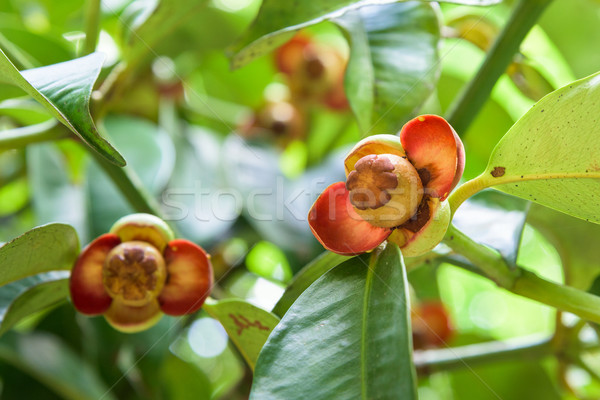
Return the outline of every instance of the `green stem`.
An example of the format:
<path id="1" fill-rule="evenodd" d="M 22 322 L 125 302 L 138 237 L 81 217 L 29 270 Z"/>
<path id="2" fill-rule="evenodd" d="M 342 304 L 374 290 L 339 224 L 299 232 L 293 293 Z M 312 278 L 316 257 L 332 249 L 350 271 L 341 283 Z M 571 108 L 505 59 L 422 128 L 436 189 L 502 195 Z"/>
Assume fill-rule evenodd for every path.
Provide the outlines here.
<path id="1" fill-rule="evenodd" d="M 457 132 L 464 134 L 473 120 L 487 100 L 496 82 L 506 70 L 526 35 L 534 25 L 551 0 L 519 0 L 512 13 L 506 25 L 497 38 L 477 73 L 450 108 L 447 113 L 447 119 Z"/>
<path id="2" fill-rule="evenodd" d="M 69 137 L 70 134 L 57 120 L 53 119 L 38 124 L 17 128 L 6 130 L 0 135 L 0 151 L 24 147 L 30 144 L 61 139 Z"/>
<path id="3" fill-rule="evenodd" d="M 511 360 L 535 359 L 540 359 L 553 354 L 553 349 L 551 339 L 531 339 L 516 339 L 505 341 L 495 341 L 451 348 L 420 351 L 415 351 L 414 356 L 415 366 L 420 374 L 429 374 L 433 372 L 454 370 L 469 367 L 474 367 L 481 364 L 492 363 Z"/>
<path id="4" fill-rule="evenodd" d="M 100 30 L 100 10 L 101 0 L 87 0 L 88 2 L 85 17 L 85 43 L 84 54 L 89 54 L 95 51 L 97 44 L 99 36 Z"/>
<path id="5" fill-rule="evenodd" d="M 501 287 L 514 293 L 540 302 L 560 310 L 570 312 L 592 322 L 600 323 L 600 297 L 588 293 L 574 288 L 548 281 L 525 269 L 516 266 L 511 268 L 497 252 L 486 246 L 477 243 L 451 225 L 444 239 L 444 243 L 465 257 L 482 271 L 486 276 L 494 281 Z"/>
<path id="6" fill-rule="evenodd" d="M 448 200 L 452 214 L 453 215 L 463 202 L 478 192 L 482 190 L 487 187 L 487 186 L 482 178 L 483 174 L 477 177 L 468 181 L 456 188 L 456 189 L 448 198 Z"/>
<path id="7" fill-rule="evenodd" d="M 19 70 L 35 68 L 35 60 L 10 41 L 3 35 L 0 32 L 0 48 L 4 51 L 6 55 L 14 64 Z"/>
<path id="8" fill-rule="evenodd" d="M 157 216 L 161 217 L 161 212 L 158 204 L 154 198 L 146 191 L 139 179 L 128 167 L 119 167 L 108 161 L 96 152 L 90 149 L 89 153 L 93 156 L 95 160 L 102 169 L 118 188 L 123 195 L 136 212 L 153 214 Z"/>

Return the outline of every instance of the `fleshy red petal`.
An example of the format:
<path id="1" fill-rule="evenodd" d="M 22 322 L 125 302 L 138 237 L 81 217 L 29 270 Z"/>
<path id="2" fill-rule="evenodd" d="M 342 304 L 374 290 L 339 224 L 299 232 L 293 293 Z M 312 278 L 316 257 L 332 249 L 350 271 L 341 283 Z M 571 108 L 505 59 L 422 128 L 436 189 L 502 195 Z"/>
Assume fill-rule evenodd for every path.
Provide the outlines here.
<path id="1" fill-rule="evenodd" d="M 160 306 L 163 312 L 170 315 L 182 315 L 192 313 L 200 309 L 211 290 L 213 282 L 213 276 L 212 267 L 207 253 L 199 246 L 187 240 L 178 239 L 169 242 L 164 254 L 167 270 L 167 281 L 159 297 Z"/>
<path id="2" fill-rule="evenodd" d="M 357 214 L 349 200 L 349 193 L 346 189 L 343 181 L 331 185 L 323 192 L 315 202 L 309 212 L 308 218 L 311 230 L 315 236 L 326 249 L 341 255 L 351 255 L 363 253 L 372 250 L 390 235 L 391 230 L 374 226 L 364 220 Z"/>
<path id="3" fill-rule="evenodd" d="M 147 329 L 154 325 L 159 321 L 163 314 L 161 312 L 160 307 L 156 299 L 145 305 L 140 307 L 133 307 L 122 304 L 119 300 L 115 299 L 106 312 L 104 316 L 108 323 L 116 329 L 126 333 L 133 333 L 142 331 Z"/>
<path id="4" fill-rule="evenodd" d="M 102 271 L 105 258 L 112 249 L 121 243 L 119 236 L 112 234 L 106 234 L 97 238 L 86 247 L 79 256 L 72 270 L 70 280 L 70 290 L 72 302 L 77 310 L 84 314 L 93 315 L 101 314 L 107 310 L 111 303 L 112 299 L 104 289 Z"/>
<path id="5" fill-rule="evenodd" d="M 454 130 L 444 118 L 434 115 L 424 115 L 413 119 L 404 125 L 400 133 L 400 139 L 403 147 L 409 159 L 423 178 L 423 174 L 420 170 L 426 169 L 429 173 L 427 179 L 423 184 L 426 189 L 426 194 L 444 200 L 459 181 L 463 173 L 465 156 L 462 142 Z"/>

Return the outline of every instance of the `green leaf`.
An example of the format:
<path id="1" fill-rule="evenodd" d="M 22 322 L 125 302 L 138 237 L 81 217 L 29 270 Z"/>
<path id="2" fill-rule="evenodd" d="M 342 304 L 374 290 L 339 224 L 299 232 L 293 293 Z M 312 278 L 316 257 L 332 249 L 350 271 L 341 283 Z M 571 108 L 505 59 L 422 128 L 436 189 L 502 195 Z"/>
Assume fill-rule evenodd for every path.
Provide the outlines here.
<path id="1" fill-rule="evenodd" d="M 320 277 L 328 271 L 344 261 L 349 259 L 349 257 L 326 251 L 305 266 L 296 274 L 271 312 L 281 317 L 284 315 L 296 300 L 306 289 Z"/>
<path id="2" fill-rule="evenodd" d="M 364 6 L 373 5 L 379 5 L 397 2 L 399 0 L 332 0 L 287 2 L 279 0 L 264 0 L 256 18 L 248 30 L 230 50 L 234 54 L 232 58 L 232 68 L 238 68 L 269 52 L 289 40 L 298 30 L 326 20 L 339 17 L 345 12 L 357 9 Z M 445 2 L 472 5 L 488 5 L 498 3 L 502 0 L 448 0 Z"/>
<path id="3" fill-rule="evenodd" d="M 0 287 L 0 336 L 8 331 L 19 322 L 30 315 L 59 304 L 67 299 L 69 291 L 68 286 L 68 279 L 69 273 L 64 271 L 57 271 L 37 275 L 20 280 Z"/>
<path id="4" fill-rule="evenodd" d="M 93 87 L 102 66 L 104 55 L 100 53 L 95 53 L 73 60 L 44 67 L 19 72 L 4 53 L 0 49 L 0 81 L 18 86 L 40 103 L 55 117 L 93 149 L 110 161 L 120 166 L 125 165 L 125 160 L 98 132 L 89 113 L 89 103 Z"/>
<path id="5" fill-rule="evenodd" d="M 31 230 L 0 247 L 0 286 L 39 273 L 57 270 L 70 270 L 79 253 L 79 243 L 76 231 L 69 225 L 55 223 L 38 227 Z"/>
<path id="6" fill-rule="evenodd" d="M 576 217 L 599 223 L 600 191 L 600 124 L 598 119 L 600 114 L 600 74 L 594 74 L 551 93 L 542 99 L 513 126 L 494 149 L 485 172 L 474 183 L 486 187 L 492 186 L 502 191 L 546 206 Z"/>
<path id="7" fill-rule="evenodd" d="M 350 44 L 351 51 L 346 74 L 345 87 L 351 107 L 355 114 L 363 134 L 394 133 L 398 131 L 406 120 L 416 112 L 434 90 L 437 78 L 439 61 L 438 46 L 440 31 L 438 19 L 432 5 L 418 2 L 407 2 L 394 4 L 363 7 L 357 10 L 348 12 L 341 17 L 334 20 L 345 32 Z"/>
<path id="8" fill-rule="evenodd" d="M 245 301 L 232 299 L 227 299 L 216 302 L 207 302 L 203 307 L 206 312 L 221 323 L 227 332 L 230 338 L 236 346 L 252 370 L 254 370 L 259 353 L 271 332 L 279 322 L 279 319 L 274 315 Z"/>
<path id="9" fill-rule="evenodd" d="M 399 248 L 389 243 L 386 248 L 373 254 L 353 258 L 336 267 L 324 275 L 300 296 L 275 329 L 260 354 L 256 367 L 251 395 L 251 399 L 361 399 L 416 399 L 415 371 L 412 362 L 412 344 L 406 276 Z"/>
<path id="10" fill-rule="evenodd" d="M 597 239 L 600 235 L 600 225 L 586 222 L 538 205 L 533 205 L 527 219 L 528 223 L 541 232 L 556 249 L 560 257 L 564 272 L 565 284 L 583 290 L 588 290 L 594 280 L 600 273 L 600 248 L 597 244 Z"/>
<path id="11" fill-rule="evenodd" d="M 506 195 L 495 191 L 489 190 L 479 193 L 470 199 L 458 209 L 453 218 L 453 223 L 463 232 L 478 242 L 496 249 L 511 266 L 517 262 L 518 251 L 530 203 L 521 199 Z"/>
<path id="12" fill-rule="evenodd" d="M 115 398 L 89 364 L 87 364 L 67 346 L 56 337 L 48 334 L 33 334 L 31 335 L 7 335 L 8 341 L 4 340 L 0 347 L 0 360 L 12 365 L 29 374 L 58 394 L 62 399 L 85 400 L 90 400 L 102 398 L 108 400 Z"/>

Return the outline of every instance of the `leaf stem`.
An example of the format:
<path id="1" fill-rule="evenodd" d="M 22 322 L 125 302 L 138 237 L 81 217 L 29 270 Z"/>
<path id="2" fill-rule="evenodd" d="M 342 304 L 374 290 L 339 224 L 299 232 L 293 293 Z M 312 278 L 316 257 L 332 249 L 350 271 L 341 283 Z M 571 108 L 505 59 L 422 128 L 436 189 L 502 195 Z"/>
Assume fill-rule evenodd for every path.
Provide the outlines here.
<path id="1" fill-rule="evenodd" d="M 463 202 L 478 192 L 482 190 L 487 187 L 484 181 L 483 174 L 477 177 L 468 181 L 456 188 L 456 189 L 448 198 L 448 200 L 452 214 L 453 215 Z"/>
<path id="2" fill-rule="evenodd" d="M 51 118 L 51 120 L 33 125 L 11 129 L 3 131 L 0 137 L 0 151 L 24 147 L 30 144 L 67 138 L 70 137 L 70 133 L 63 125 L 59 124 L 57 120 Z"/>
<path id="3" fill-rule="evenodd" d="M 570 312 L 592 322 L 600 323 L 600 297 L 588 293 L 571 287 L 545 280 L 534 273 L 520 267 L 510 267 L 501 256 L 495 250 L 474 241 L 451 225 L 446 234 L 443 242 L 455 251 L 465 257 L 481 270 L 486 276 L 495 282 L 501 287 L 514 293 L 537 301 L 561 310 Z"/>
<path id="4" fill-rule="evenodd" d="M 488 98 L 496 82 L 506 70 L 526 35 L 535 24 L 539 17 L 552 0 L 519 0 L 504 28 L 498 36 L 474 78 L 469 83 L 449 109 L 446 118 L 456 131 L 464 134 Z"/>
<path id="5" fill-rule="evenodd" d="M 553 354 L 554 351 L 551 339 L 547 338 L 542 339 L 538 338 L 522 338 L 503 341 L 493 341 L 457 347 L 452 347 L 441 349 L 418 351 L 414 352 L 414 359 L 417 370 L 420 374 L 428 374 L 440 371 L 448 371 L 485 364 L 510 360 L 539 359 Z"/>
<path id="6" fill-rule="evenodd" d="M 136 212 L 149 213 L 161 217 L 161 212 L 158 204 L 154 198 L 148 193 L 135 173 L 127 167 L 119 167 L 108 161 L 98 153 L 90 149 L 89 153 L 93 156 L 95 160 L 102 169 L 118 188 L 123 195 Z"/>
<path id="7" fill-rule="evenodd" d="M 100 18 L 101 14 L 100 10 L 101 2 L 100 0 L 87 0 L 87 7 L 85 17 L 85 40 L 84 55 L 86 55 L 94 52 L 96 48 L 99 36 L 100 30 Z"/>

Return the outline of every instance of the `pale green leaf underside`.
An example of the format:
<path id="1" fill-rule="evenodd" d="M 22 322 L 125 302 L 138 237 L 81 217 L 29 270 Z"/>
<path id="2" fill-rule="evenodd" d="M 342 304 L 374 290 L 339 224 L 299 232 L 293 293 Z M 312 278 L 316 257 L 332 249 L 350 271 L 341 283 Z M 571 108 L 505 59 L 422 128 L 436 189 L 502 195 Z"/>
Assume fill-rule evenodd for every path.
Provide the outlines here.
<path id="1" fill-rule="evenodd" d="M 346 74 L 345 87 L 350 105 L 356 116 L 363 134 L 396 133 L 402 126 L 418 109 L 430 95 L 434 89 L 438 73 L 439 56 L 437 48 L 440 35 L 439 23 L 433 7 L 429 4 L 417 2 L 403 2 L 394 4 L 364 7 L 347 13 L 334 21 L 343 29 L 349 40 L 351 52 Z"/>
<path id="2" fill-rule="evenodd" d="M 76 231 L 69 225 L 55 223 L 38 227 L 29 231 L 0 247 L 0 285 L 1 285 L 44 272 L 59 270 L 67 270 L 71 268 L 79 253 L 79 243 Z"/>
<path id="3" fill-rule="evenodd" d="M 121 166 L 125 165 L 125 160 L 97 131 L 89 112 L 89 103 L 93 87 L 102 66 L 104 55 L 100 53 L 94 53 L 74 60 L 19 72 L 0 48 L 0 81 L 18 86 L 42 105 L 56 118 L 70 130 L 78 136 L 89 146 L 111 162 Z"/>
<path id="4" fill-rule="evenodd" d="M 549 207 L 573 216 L 600 224 L 600 75 L 597 73 L 553 92 L 542 99 L 515 124 L 502 139 L 493 151 L 487 168 L 483 175 L 478 178 L 483 186 L 493 186 L 502 191 Z"/>
<path id="5" fill-rule="evenodd" d="M 258 359 L 250 399 L 387 399 L 395 398 L 408 400 L 417 398 L 412 361 L 412 343 L 407 301 L 406 279 L 399 249 L 394 245 L 388 245 L 386 249 L 371 256 L 367 255 L 351 259 L 334 268 L 321 277 L 303 293 L 287 312 L 269 338 Z"/>
<path id="6" fill-rule="evenodd" d="M 399 0 L 332 0 L 310 1 L 298 1 L 264 0 L 256 18 L 250 27 L 235 45 L 230 50 L 232 54 L 232 68 L 238 68 L 265 54 L 279 46 L 291 38 L 298 30 L 326 20 L 338 17 L 351 10 L 370 5 L 378 5 L 394 3 Z M 448 0 L 444 2 L 472 5 L 489 5 L 498 3 L 502 0 Z"/>
<path id="7" fill-rule="evenodd" d="M 204 310 L 208 312 L 210 316 L 218 320 L 223 326 L 227 332 L 229 337 L 234 343 L 252 370 L 254 369 L 259 353 L 271 332 L 279 322 L 279 318 L 268 312 L 242 300 L 227 299 L 216 302 L 207 302 L 204 306 Z"/>

